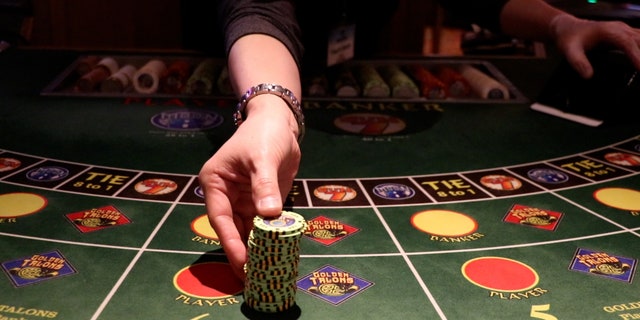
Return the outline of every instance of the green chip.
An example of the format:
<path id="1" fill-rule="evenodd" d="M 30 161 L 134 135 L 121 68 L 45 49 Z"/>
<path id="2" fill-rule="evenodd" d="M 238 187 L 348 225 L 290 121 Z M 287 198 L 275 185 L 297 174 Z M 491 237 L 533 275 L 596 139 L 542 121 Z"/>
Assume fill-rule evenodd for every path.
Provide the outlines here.
<path id="1" fill-rule="evenodd" d="M 265 313 L 272 313 L 283 312 L 289 309 L 295 305 L 295 300 L 291 302 L 283 303 L 262 303 L 251 300 L 245 300 L 248 306 L 257 311 Z"/>
<path id="2" fill-rule="evenodd" d="M 273 306 L 282 305 L 286 305 L 291 303 L 295 301 L 296 296 L 295 291 L 284 295 L 275 296 L 277 295 L 271 295 L 252 293 L 246 292 L 244 296 L 245 301 L 251 301 L 255 303 L 266 304 L 270 304 Z"/>
<path id="3" fill-rule="evenodd" d="M 298 268 L 300 248 L 300 240 L 308 225 L 302 216 L 296 213 L 284 210 L 278 218 L 268 219 L 258 216 L 254 218 L 254 227 L 251 231 L 247 240 L 248 262 L 243 266 L 246 275 L 244 293 L 245 301 L 249 307 L 262 312 L 277 312 L 286 310 L 295 304 L 295 297 L 297 289 L 296 279 L 298 274 Z"/>
<path id="4" fill-rule="evenodd" d="M 297 290 L 297 283 L 295 278 L 287 281 L 280 281 L 272 282 L 268 281 L 252 280 L 245 284 L 244 290 L 248 292 L 271 292 L 277 290 L 290 290 L 292 289 Z"/>
<path id="5" fill-rule="evenodd" d="M 297 262 L 299 260 L 299 256 L 287 256 L 279 255 L 269 256 L 261 255 L 263 256 L 255 255 L 250 255 L 249 259 L 247 262 L 248 265 L 262 268 L 268 266 L 277 266 L 286 265 Z"/>

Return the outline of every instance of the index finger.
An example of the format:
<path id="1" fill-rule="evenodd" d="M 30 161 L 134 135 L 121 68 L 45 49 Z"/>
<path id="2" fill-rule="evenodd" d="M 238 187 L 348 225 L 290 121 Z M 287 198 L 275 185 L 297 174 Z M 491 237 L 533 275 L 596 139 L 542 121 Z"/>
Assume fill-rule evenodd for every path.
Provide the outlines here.
<path id="1" fill-rule="evenodd" d="M 245 244 L 240 234 L 238 228 L 243 222 L 237 221 L 233 214 L 231 204 L 228 198 L 222 191 L 216 190 L 211 190 L 205 193 L 205 201 L 209 220 L 213 228 L 220 240 L 221 244 L 234 271 L 239 278 L 244 279 L 243 267 L 246 260 L 247 253 Z"/>

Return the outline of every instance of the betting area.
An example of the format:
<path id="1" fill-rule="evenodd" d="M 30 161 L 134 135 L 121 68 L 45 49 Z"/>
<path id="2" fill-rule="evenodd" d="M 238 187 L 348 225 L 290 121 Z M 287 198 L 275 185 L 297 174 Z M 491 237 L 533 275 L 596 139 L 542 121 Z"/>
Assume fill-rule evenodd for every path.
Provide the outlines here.
<path id="1" fill-rule="evenodd" d="M 470 309 L 458 307 L 462 299 L 478 317 L 553 319 L 581 318 L 632 319 L 638 316 L 636 271 L 638 255 L 634 245 L 640 237 L 640 208 L 638 136 L 606 147 L 541 162 L 473 171 L 428 175 L 349 179 L 297 179 L 286 203 L 309 222 L 301 242 L 299 270 L 296 280 L 296 308 L 303 318 L 347 317 L 357 310 L 368 310 L 375 305 L 385 305 L 380 316 L 416 318 L 465 319 Z M 212 319 L 248 315 L 242 295 L 244 286 L 234 278 L 204 211 L 202 195 L 195 176 L 95 166 L 3 150 L 0 154 L 3 165 L 0 175 L 0 234 L 8 247 L 2 254 L 2 267 L 7 280 L 2 283 L 3 291 L 16 293 L 2 299 L 0 313 L 4 316 L 53 316 L 76 319 L 119 319 L 133 313 L 151 317 L 168 316 L 184 319 Z M 60 300 L 42 300 L 47 290 L 56 290 L 68 298 Z M 77 301 L 83 301 L 84 308 L 77 308 Z M 149 306 L 141 311 L 136 305 Z"/>

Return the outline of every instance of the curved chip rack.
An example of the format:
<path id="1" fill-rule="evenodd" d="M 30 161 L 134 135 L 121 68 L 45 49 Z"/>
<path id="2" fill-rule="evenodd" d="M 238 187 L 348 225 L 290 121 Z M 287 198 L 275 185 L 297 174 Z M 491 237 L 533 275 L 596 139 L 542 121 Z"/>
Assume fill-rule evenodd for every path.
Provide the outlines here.
<path id="1" fill-rule="evenodd" d="M 225 77 L 229 76 L 224 67 L 225 60 L 201 56 L 147 55 L 103 55 L 99 58 L 110 57 L 116 60 L 120 66 L 132 65 L 139 69 L 152 60 L 162 60 L 167 66 L 180 60 L 190 63 L 192 76 L 200 63 L 207 62 L 217 65 L 215 69 L 216 88 L 209 94 L 183 92 L 177 93 L 157 91 L 152 93 L 141 93 L 132 89 L 122 92 L 103 92 L 98 90 L 91 92 L 80 92 L 74 89 L 74 84 L 78 77 L 76 71 L 81 62 L 92 55 L 81 55 L 45 87 L 40 93 L 44 96 L 129 98 L 141 97 L 160 98 L 178 98 L 235 99 L 225 84 Z M 525 103 L 529 100 L 489 61 L 481 59 L 450 58 L 445 59 L 427 58 L 403 59 L 355 60 L 344 63 L 345 67 L 370 66 L 377 68 L 393 66 L 405 70 L 411 66 L 416 65 L 432 70 L 442 66 L 456 66 L 469 65 L 484 73 L 506 87 L 509 93 L 509 97 L 505 99 L 488 99 L 473 95 L 466 97 L 429 98 L 424 96 L 406 98 L 382 97 L 366 97 L 362 94 L 352 97 L 338 96 L 328 89 L 324 95 L 304 95 L 303 100 L 323 104 L 333 101 L 356 102 L 422 103 L 427 102 L 447 103 L 445 102 L 485 103 Z M 330 79 L 330 69 L 325 69 L 325 75 L 328 81 L 327 85 L 330 89 L 338 79 Z M 303 69 L 303 84 L 308 83 L 308 79 L 311 75 L 305 74 Z"/>

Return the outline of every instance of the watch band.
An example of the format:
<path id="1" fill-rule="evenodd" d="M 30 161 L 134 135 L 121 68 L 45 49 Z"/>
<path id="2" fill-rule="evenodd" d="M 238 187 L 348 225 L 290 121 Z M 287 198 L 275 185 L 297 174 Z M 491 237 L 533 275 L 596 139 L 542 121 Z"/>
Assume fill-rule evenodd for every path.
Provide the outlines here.
<path id="1" fill-rule="evenodd" d="M 253 87 L 246 91 L 244 95 L 240 99 L 236 107 L 236 110 L 233 115 L 234 124 L 237 126 L 241 125 L 246 117 L 245 113 L 245 109 L 249 101 L 256 96 L 263 94 L 273 94 L 283 99 L 293 113 L 298 125 L 299 130 L 297 139 L 300 144 L 302 140 L 305 132 L 305 125 L 303 112 L 299 101 L 292 92 L 288 89 L 276 84 L 264 83 Z"/>

